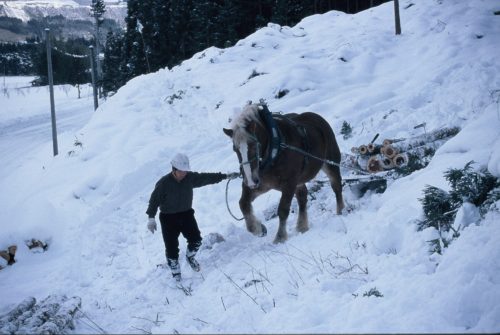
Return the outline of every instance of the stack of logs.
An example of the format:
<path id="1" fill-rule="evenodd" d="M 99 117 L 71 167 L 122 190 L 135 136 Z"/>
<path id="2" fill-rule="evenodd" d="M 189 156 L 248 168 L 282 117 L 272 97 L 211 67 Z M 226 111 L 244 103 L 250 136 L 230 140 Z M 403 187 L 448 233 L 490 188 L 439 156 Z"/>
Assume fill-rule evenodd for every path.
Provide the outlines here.
<path id="1" fill-rule="evenodd" d="M 357 147 L 353 147 L 351 151 L 358 155 L 358 165 L 371 173 L 375 173 L 403 166 L 408 163 L 408 155 L 399 148 L 392 144 L 402 140 L 394 139 L 385 139 L 382 145 L 371 143 Z"/>
<path id="2" fill-rule="evenodd" d="M 437 129 L 431 132 L 409 138 L 393 139 L 385 139 L 381 144 L 373 144 L 378 137 L 378 133 L 369 144 L 351 148 L 351 151 L 357 156 L 346 160 L 351 160 L 352 165 L 371 173 L 375 173 L 395 168 L 402 167 L 408 164 L 410 155 L 422 159 L 427 159 L 431 157 L 437 149 L 448 140 L 454 136 L 460 131 L 459 127 Z M 417 128 L 425 127 L 425 123 L 414 127 Z"/>

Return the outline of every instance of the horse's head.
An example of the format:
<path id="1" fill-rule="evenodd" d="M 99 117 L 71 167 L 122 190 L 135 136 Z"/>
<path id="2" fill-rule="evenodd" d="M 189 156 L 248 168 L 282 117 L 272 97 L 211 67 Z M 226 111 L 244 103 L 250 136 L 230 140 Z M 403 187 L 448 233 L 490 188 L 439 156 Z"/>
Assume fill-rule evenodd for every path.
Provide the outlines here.
<path id="1" fill-rule="evenodd" d="M 231 129 L 223 129 L 224 133 L 232 139 L 233 143 L 233 149 L 237 154 L 244 182 L 249 188 L 254 189 L 260 186 L 259 170 L 262 159 L 262 139 L 265 134 L 265 130 L 259 116 L 259 105 L 255 104 L 250 104 L 245 107 L 240 115 L 233 121 Z"/>

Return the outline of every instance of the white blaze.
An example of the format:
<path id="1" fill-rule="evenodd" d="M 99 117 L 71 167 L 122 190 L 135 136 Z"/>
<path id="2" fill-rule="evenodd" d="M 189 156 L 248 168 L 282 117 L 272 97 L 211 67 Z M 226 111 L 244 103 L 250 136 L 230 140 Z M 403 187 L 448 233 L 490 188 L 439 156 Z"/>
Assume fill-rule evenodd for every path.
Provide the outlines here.
<path id="1" fill-rule="evenodd" d="M 247 186 L 251 188 L 256 186 L 256 185 L 253 181 L 251 167 L 251 165 L 249 161 L 248 148 L 248 143 L 244 142 L 240 144 L 240 148 L 239 148 L 242 159 L 243 166 L 242 164 L 242 166 L 244 175 L 245 175 L 247 183 Z"/>

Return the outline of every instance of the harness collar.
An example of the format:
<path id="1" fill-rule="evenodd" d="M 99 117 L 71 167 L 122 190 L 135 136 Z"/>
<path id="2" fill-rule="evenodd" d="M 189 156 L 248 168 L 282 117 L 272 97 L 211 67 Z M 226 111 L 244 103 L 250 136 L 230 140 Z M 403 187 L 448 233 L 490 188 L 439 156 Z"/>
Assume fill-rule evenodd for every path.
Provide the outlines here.
<path id="1" fill-rule="evenodd" d="M 263 122 L 267 130 L 270 140 L 270 144 L 269 151 L 267 156 L 260 166 L 260 170 L 262 170 L 269 166 L 272 166 L 278 157 L 281 150 L 281 144 L 282 144 L 280 131 L 273 117 L 266 104 L 259 104 L 258 107 L 259 111 L 259 115 Z"/>

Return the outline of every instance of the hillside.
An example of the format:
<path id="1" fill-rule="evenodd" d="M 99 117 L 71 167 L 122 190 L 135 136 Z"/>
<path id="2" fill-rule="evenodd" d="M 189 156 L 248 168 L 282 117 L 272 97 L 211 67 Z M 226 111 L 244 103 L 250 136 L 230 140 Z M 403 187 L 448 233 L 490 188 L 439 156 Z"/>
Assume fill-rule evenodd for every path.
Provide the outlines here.
<path id="1" fill-rule="evenodd" d="M 353 15 L 334 12 L 308 17 L 292 28 L 270 24 L 228 49 L 209 48 L 176 67 L 133 79 L 101 105 L 80 130 L 69 128 L 60 136 L 60 156 L 51 158 L 50 129 L 24 134 L 14 125 L 34 123 L 48 116 L 17 108 L 16 95 L 0 96 L 0 102 L 7 107 L 0 112 L 0 153 L 10 158 L 0 171 L 0 250 L 13 243 L 19 244 L 17 263 L 0 271 L 0 316 L 30 295 L 40 300 L 53 293 L 81 297 L 84 316 L 77 321 L 75 333 L 255 333 L 498 332 L 500 328 L 500 248 L 499 204 L 479 222 L 465 221 L 459 237 L 441 254 L 430 254 L 428 242 L 436 232 L 430 230 L 418 231 L 416 223 L 423 215 L 420 199 L 426 184 L 450 189 L 442 173 L 450 168 L 462 168 L 469 161 L 500 178 L 500 77 L 498 7 L 493 1 L 425 0 L 415 2 L 403 0 L 401 6 L 402 35 L 394 36 L 393 2 Z M 195 190 L 194 208 L 205 243 L 197 258 L 202 266 L 201 274 L 191 272 L 184 259 L 186 243 L 181 236 L 181 269 L 194 290 L 190 296 L 176 289 L 168 271 L 157 265 L 165 262 L 162 234 L 147 231 L 146 207 L 155 182 L 170 170 L 169 160 L 178 151 L 187 153 L 195 171 L 238 171 L 238 160 L 222 130 L 248 100 L 266 99 L 272 112 L 299 113 L 310 110 L 322 115 L 331 124 L 343 152 L 370 141 L 377 132 L 384 138 L 408 138 L 423 134 L 416 126 L 425 122 L 427 131 L 456 126 L 463 130 L 438 149 L 428 167 L 390 183 L 383 195 L 369 192 L 359 199 L 347 186 L 343 192 L 350 211 L 335 216 L 335 197 L 326 186 L 309 198 L 308 210 L 311 229 L 302 235 L 295 231 L 296 212 L 288 218 L 289 241 L 276 245 L 272 243 L 279 222 L 268 214 L 279 201 L 279 193 L 271 192 L 254 201 L 256 216 L 267 221 L 268 235 L 260 239 L 248 233 L 243 223 L 232 220 L 225 207 L 225 182 Z M 49 242 L 47 252 L 31 253 L 23 243 L 33 237 Z M 232 181 L 228 189 L 228 204 L 236 214 L 241 186 Z M 353 136 L 345 141 L 339 134 L 344 120 L 353 126 Z M 17 98 L 41 104 L 43 97 L 29 94 Z M 74 116 L 84 116 L 83 104 L 74 103 Z M 222 235 L 226 242 L 210 243 L 214 232 Z"/>

